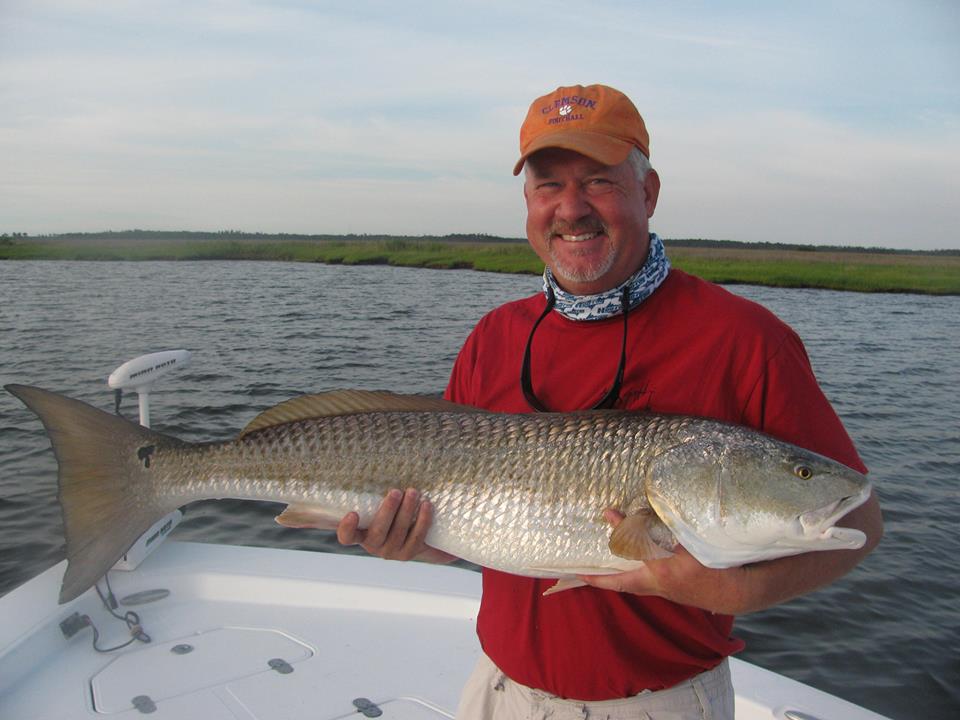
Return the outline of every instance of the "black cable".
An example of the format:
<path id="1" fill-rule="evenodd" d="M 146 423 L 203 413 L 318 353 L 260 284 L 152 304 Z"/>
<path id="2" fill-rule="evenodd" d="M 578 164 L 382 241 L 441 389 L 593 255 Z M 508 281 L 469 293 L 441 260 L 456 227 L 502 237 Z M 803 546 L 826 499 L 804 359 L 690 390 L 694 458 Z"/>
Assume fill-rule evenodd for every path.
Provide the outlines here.
<path id="1" fill-rule="evenodd" d="M 148 643 L 152 641 L 151 637 L 143 630 L 139 616 L 136 612 L 128 611 L 121 615 L 113 609 L 118 606 L 115 602 L 111 603 L 108 599 L 113 599 L 113 593 L 109 583 L 109 578 L 105 576 L 108 594 L 105 598 L 99 586 L 95 585 L 97 593 L 108 612 L 114 617 L 125 622 L 131 635 L 130 641 L 108 648 L 102 648 L 98 645 L 100 633 L 90 617 L 86 615 L 80 617 L 93 630 L 93 648 L 99 653 L 109 653 L 126 647 L 137 641 Z"/>
<path id="2" fill-rule="evenodd" d="M 532 327 L 525 349 L 522 363 L 520 384 L 524 396 L 531 409 L 540 412 L 551 412 L 538 398 L 533 389 L 531 374 L 531 354 L 533 338 L 540 324 L 549 314 L 555 305 L 556 299 L 553 289 L 548 286 L 546 303 L 543 311 Z M 618 399 L 625 371 L 627 343 L 630 286 L 626 285 L 623 289 L 621 296 L 621 304 L 623 320 L 622 340 L 619 361 L 612 385 L 603 397 L 589 409 L 595 410 L 613 408 Z"/>

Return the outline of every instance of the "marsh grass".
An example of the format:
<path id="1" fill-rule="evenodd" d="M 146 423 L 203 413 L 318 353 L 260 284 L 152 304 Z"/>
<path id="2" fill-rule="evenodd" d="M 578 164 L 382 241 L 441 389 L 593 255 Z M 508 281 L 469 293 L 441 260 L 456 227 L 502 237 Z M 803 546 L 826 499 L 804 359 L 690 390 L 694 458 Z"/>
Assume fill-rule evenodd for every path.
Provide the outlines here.
<path id="1" fill-rule="evenodd" d="M 669 254 L 675 266 L 714 282 L 755 284 L 779 287 L 804 287 L 866 292 L 906 292 L 930 294 L 960 294 L 960 256 L 856 252 L 747 250 L 688 248 L 671 248 Z"/>
<path id="2" fill-rule="evenodd" d="M 544 266 L 524 242 L 453 242 L 401 239 L 354 240 L 168 239 L 26 239 L 0 245 L 0 260 L 35 259 L 60 260 L 264 260 L 356 265 L 379 264 L 429 268 L 461 268 L 492 272 L 540 274 Z M 943 255 L 857 251 L 753 249 L 722 247 L 688 247 L 666 243 L 673 266 L 715 282 L 752 284 L 782 287 L 805 287 L 867 292 L 906 292 L 936 294 L 960 294 L 960 255 Z"/>

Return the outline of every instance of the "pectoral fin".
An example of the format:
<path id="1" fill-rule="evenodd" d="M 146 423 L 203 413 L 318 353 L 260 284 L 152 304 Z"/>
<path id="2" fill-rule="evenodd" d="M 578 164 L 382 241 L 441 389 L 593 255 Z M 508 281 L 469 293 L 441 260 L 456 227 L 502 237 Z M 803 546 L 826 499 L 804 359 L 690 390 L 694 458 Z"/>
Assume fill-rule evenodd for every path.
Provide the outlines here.
<path id="1" fill-rule="evenodd" d="M 644 510 L 638 513 L 625 517 L 614 529 L 610 537 L 609 548 L 614 555 L 632 560 L 652 560 L 670 557 L 673 553 L 663 548 L 656 542 L 655 538 L 663 538 L 665 533 L 669 536 L 670 531 L 652 510 Z"/>
<path id="2" fill-rule="evenodd" d="M 307 504 L 291 504 L 286 507 L 282 513 L 275 518 L 276 523 L 284 526 L 294 528 L 313 528 L 327 530 L 335 530 L 341 518 L 336 517 L 321 507 Z"/>

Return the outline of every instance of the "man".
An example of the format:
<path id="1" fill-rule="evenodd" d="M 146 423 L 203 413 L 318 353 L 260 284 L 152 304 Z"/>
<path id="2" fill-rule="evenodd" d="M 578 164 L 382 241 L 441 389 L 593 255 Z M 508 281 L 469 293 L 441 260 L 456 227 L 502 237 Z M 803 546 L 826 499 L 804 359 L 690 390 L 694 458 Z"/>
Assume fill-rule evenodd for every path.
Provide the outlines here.
<path id="1" fill-rule="evenodd" d="M 458 356 L 445 396 L 452 401 L 504 412 L 563 411 L 605 407 L 707 416 L 750 426 L 865 471 L 845 430 L 817 385 L 802 344 L 793 331 L 766 310 L 709 283 L 671 269 L 659 238 L 648 229 L 660 192 L 659 176 L 649 165 L 649 137 L 642 118 L 628 98 L 610 87 L 563 87 L 533 102 L 520 132 L 520 157 L 513 174 L 524 171 L 528 242 L 545 263 L 544 293 L 499 307 L 480 320 Z M 706 569 L 681 548 L 673 557 L 648 562 L 637 571 L 583 578 L 589 586 L 542 597 L 552 582 L 486 570 L 477 630 L 484 654 L 464 692 L 458 718 L 558 717 L 733 718 L 733 695 L 725 658 L 744 646 L 730 634 L 734 615 L 765 608 L 820 587 L 850 571 L 879 541 L 883 526 L 875 496 L 841 521 L 866 533 L 868 543 L 859 551 L 818 552 L 723 570 Z M 450 557 L 422 543 L 431 522 L 431 506 L 410 489 L 390 491 L 368 529 L 359 530 L 356 513 L 345 516 L 338 529 L 339 540 L 386 558 L 444 561 Z M 614 526 L 622 517 L 612 507 L 605 515 Z"/>

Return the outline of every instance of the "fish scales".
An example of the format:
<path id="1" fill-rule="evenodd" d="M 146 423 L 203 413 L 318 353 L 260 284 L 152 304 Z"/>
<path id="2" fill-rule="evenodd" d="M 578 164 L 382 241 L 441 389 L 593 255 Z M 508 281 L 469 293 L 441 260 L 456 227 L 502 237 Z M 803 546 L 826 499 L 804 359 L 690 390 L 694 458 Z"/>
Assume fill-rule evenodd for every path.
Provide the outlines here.
<path id="1" fill-rule="evenodd" d="M 235 441 L 156 450 L 153 463 L 170 500 L 179 503 L 203 498 L 236 497 L 316 505 L 335 518 L 356 509 L 365 523 L 372 516 L 386 491 L 398 485 L 416 487 L 433 503 L 437 519 L 428 539 L 431 543 L 480 564 L 492 564 L 519 570 L 531 563 L 550 568 L 566 561 L 583 565 L 584 555 L 596 562 L 613 560 L 607 547 L 609 527 L 601 517 L 603 507 L 642 506 L 642 465 L 635 463 L 637 443 L 651 426 L 627 415 L 611 415 L 600 422 L 590 415 L 511 416 L 494 414 L 397 412 L 360 414 L 308 420 L 260 430 Z M 583 478 L 583 486 L 571 496 L 571 478 Z M 497 493 L 485 492 L 495 484 Z"/>

